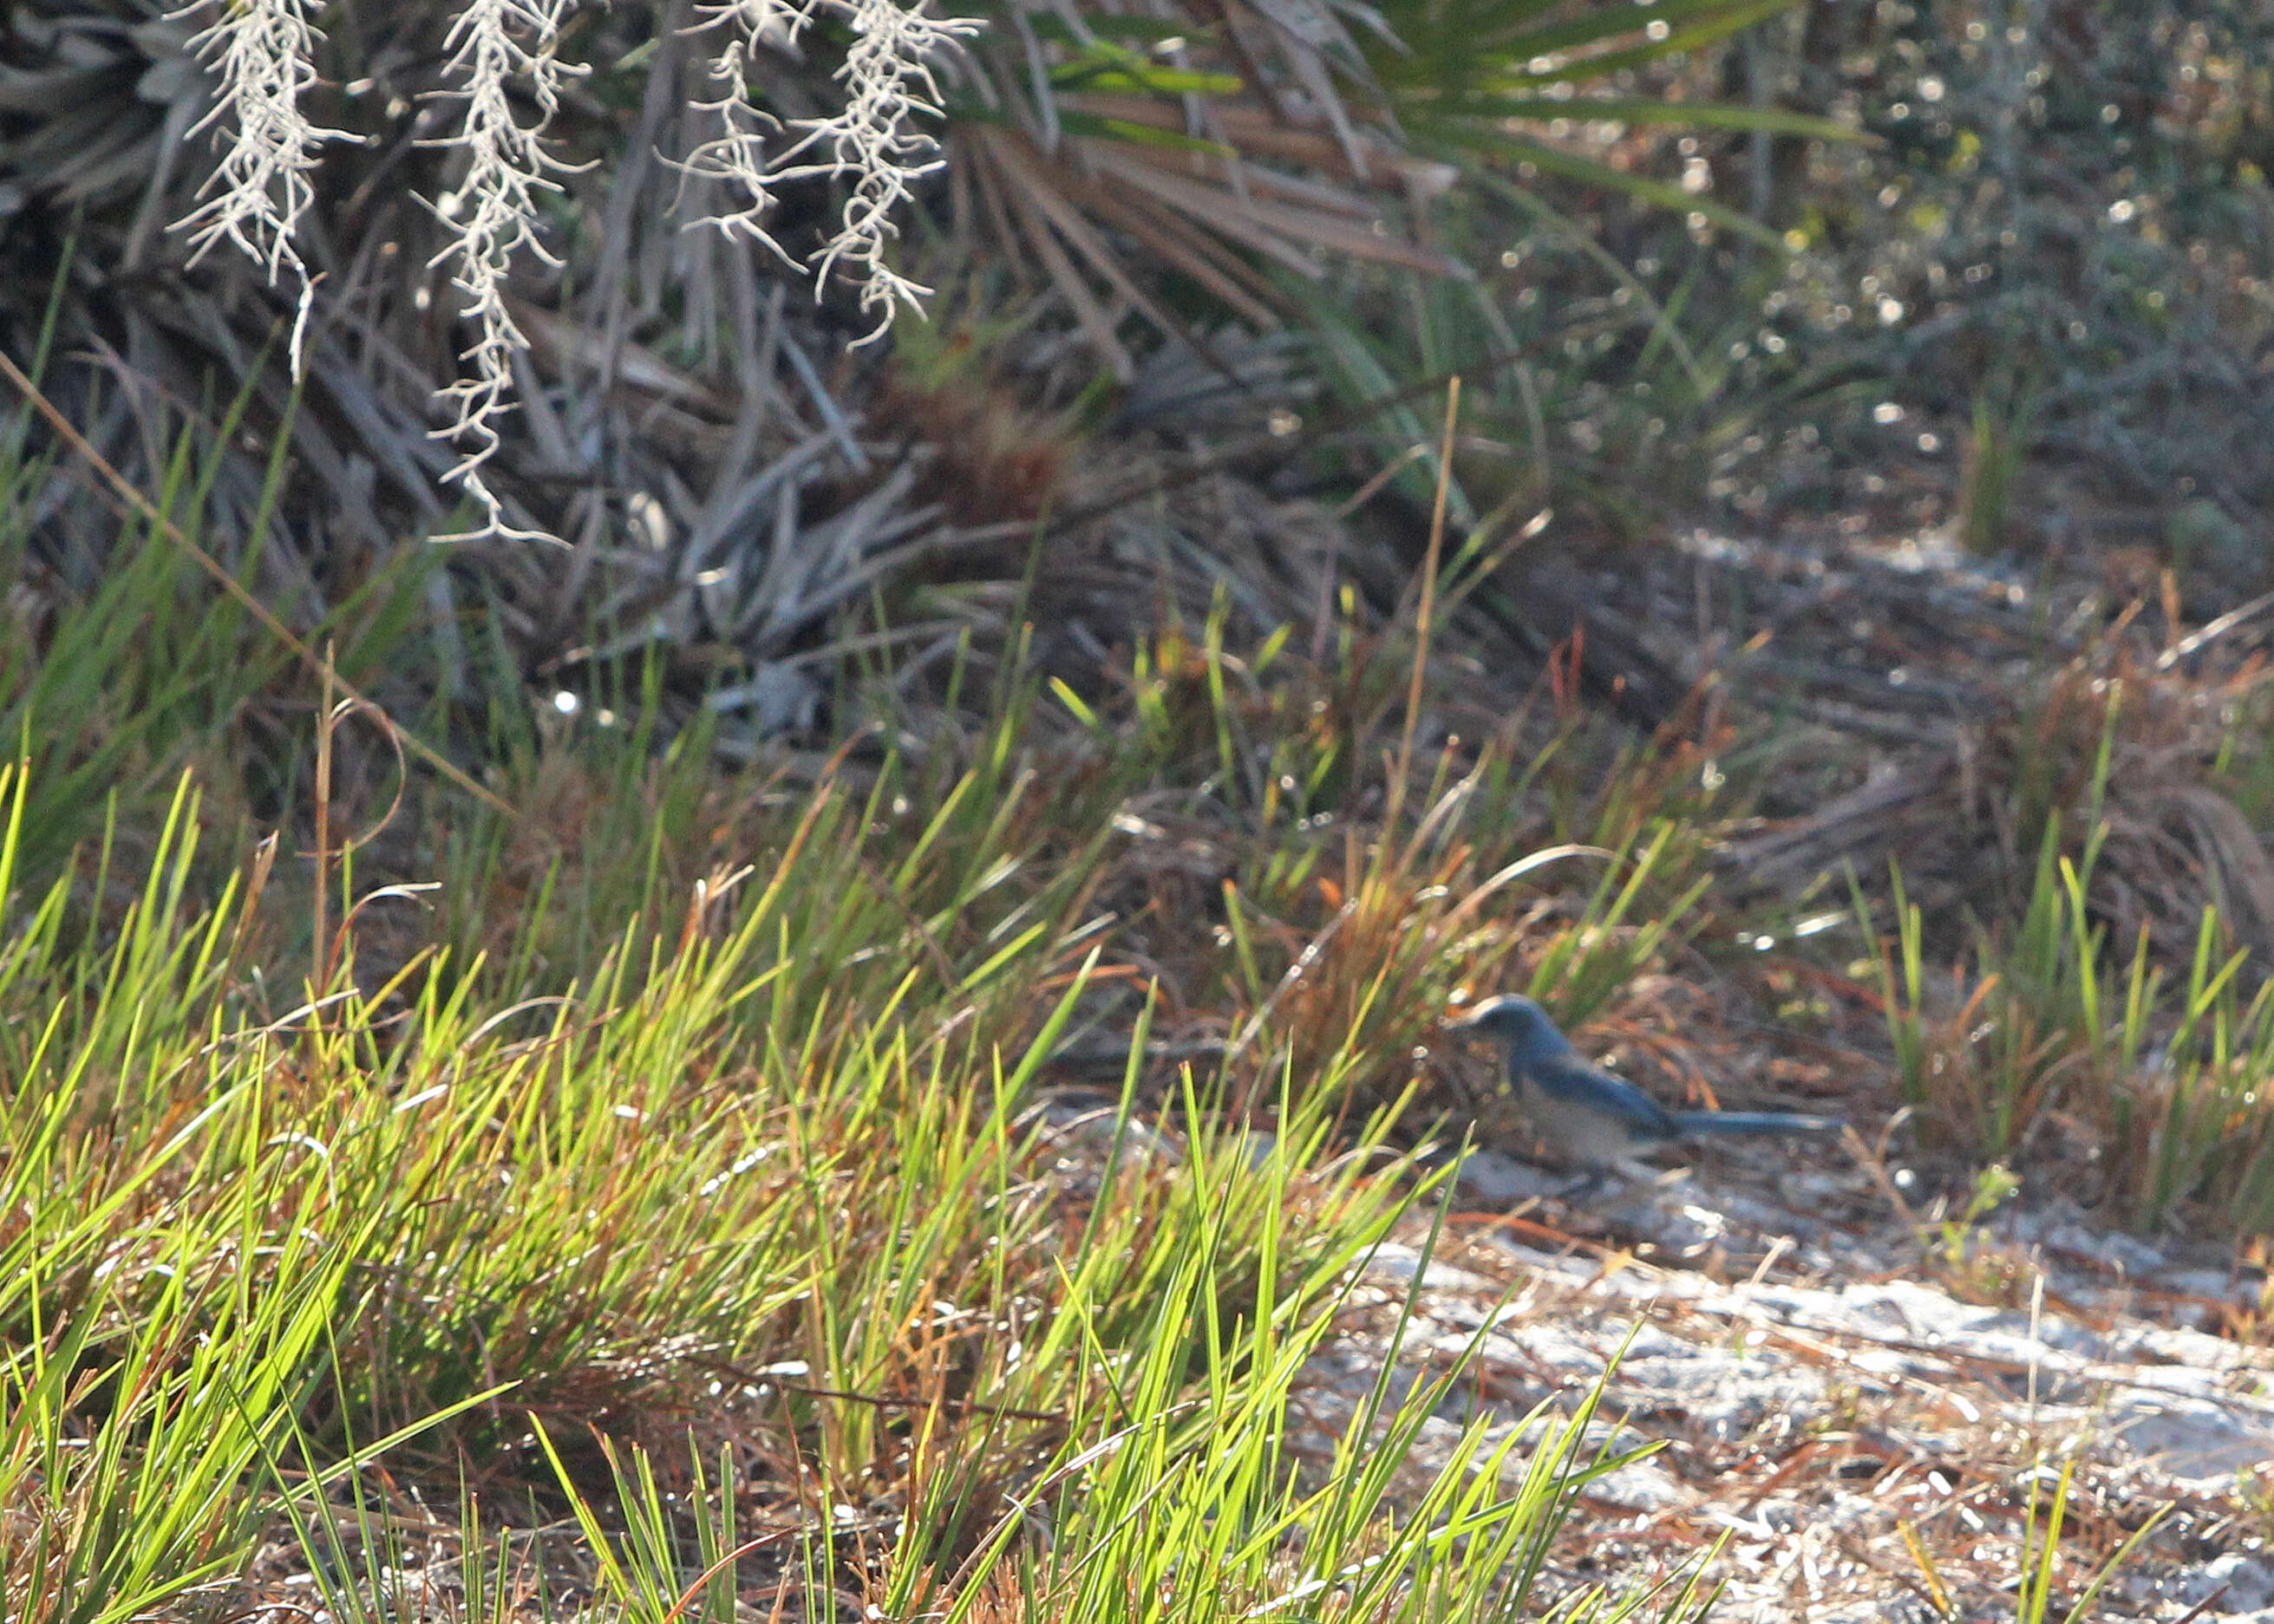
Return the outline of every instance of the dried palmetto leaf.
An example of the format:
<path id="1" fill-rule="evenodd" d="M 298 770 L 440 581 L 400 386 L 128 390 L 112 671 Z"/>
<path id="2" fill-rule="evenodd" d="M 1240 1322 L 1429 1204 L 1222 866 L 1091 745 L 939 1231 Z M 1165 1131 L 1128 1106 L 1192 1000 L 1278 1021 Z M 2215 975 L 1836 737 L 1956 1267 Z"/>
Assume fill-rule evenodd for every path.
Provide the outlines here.
<path id="1" fill-rule="evenodd" d="M 171 18 L 169 0 L 27 0 L 0 13 L 0 344 L 28 361 L 54 309 L 41 387 L 139 488 L 162 491 L 184 447 L 207 485 L 200 541 L 232 565 L 260 529 L 253 590 L 297 627 L 317 626 L 367 578 L 374 560 L 451 527 L 448 447 L 433 440 L 435 389 L 457 377 L 463 341 L 436 254 L 448 235 L 426 201 L 451 190 L 464 160 L 429 143 L 450 110 L 435 103 L 457 0 L 416 0 L 334 14 L 312 117 L 358 138 L 326 147 L 303 252 L 320 284 L 298 392 L 282 362 L 295 292 L 232 252 L 204 255 L 169 224 L 192 214 L 211 156 L 193 129 L 213 105 L 212 80 L 188 50 L 200 18 Z M 508 307 L 533 349 L 516 362 L 516 407 L 489 477 L 516 523 L 562 537 L 567 547 L 487 545 L 452 550 L 427 592 L 441 690 L 472 697 L 469 647 L 496 647 L 526 673 L 568 683 L 603 653 L 661 647 L 694 685 L 752 683 L 774 666 L 817 671 L 846 613 L 889 570 L 960 535 L 871 457 L 853 402 L 825 380 L 850 331 L 790 296 L 795 272 L 757 259 L 747 243 L 682 227 L 718 200 L 676 162 L 712 132 L 696 103 L 706 66 L 687 3 L 593 12 L 578 41 L 596 71 L 563 100 L 551 133 L 570 156 L 622 150 L 620 162 L 563 177 L 568 207 L 542 223 L 562 267 L 527 266 Z M 65 457 L 37 461 L 16 493 L 42 593 L 92 590 L 136 532 L 87 492 L 85 471 Z M 810 676 L 773 683 L 757 713 L 771 726 L 815 712 L 782 696 Z M 457 621 L 478 612 L 499 635 L 469 639 Z M 289 435 L 277 491 L 267 490 L 271 453 Z"/>

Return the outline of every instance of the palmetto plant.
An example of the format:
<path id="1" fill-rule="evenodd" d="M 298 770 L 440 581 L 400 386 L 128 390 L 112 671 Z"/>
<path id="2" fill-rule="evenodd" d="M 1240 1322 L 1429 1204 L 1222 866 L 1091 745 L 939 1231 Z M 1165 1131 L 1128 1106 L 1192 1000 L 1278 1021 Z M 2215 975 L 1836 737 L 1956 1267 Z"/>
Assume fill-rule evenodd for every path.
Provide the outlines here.
<path id="1" fill-rule="evenodd" d="M 1790 0 L 1664 0 L 1653 4 L 1489 0 L 1202 0 L 1031 7 L 1014 0 L 982 8 L 992 26 L 972 47 L 947 103 L 956 197 L 969 229 L 1039 270 L 1074 311 L 1099 355 L 1126 374 L 1131 364 L 1116 323 L 1133 313 L 1157 328 L 1177 326 L 1160 283 L 1171 273 L 1255 325 L 1274 326 L 1299 305 L 1288 289 L 1323 279 L 1331 254 L 1439 274 L 1466 275 L 1468 267 L 1436 243 L 1429 210 L 1466 177 L 1545 172 L 1683 209 L 1764 237 L 1765 228 L 1683 187 L 1612 167 L 1566 137 L 1576 116 L 1599 124 L 1677 121 L 1834 136 L 1836 125 L 1778 109 L 1673 102 L 1635 87 L 1636 71 L 1668 56 L 1704 47 L 1788 6 Z M 1461 194 L 1467 209 L 1494 207 L 1472 189 Z"/>
<path id="2" fill-rule="evenodd" d="M 360 590 L 404 541 L 467 527 L 549 533 L 573 551 L 488 545 L 427 575 L 436 691 L 468 695 L 488 649 L 548 681 L 576 686 L 576 660 L 660 643 L 765 731 L 811 716 L 830 621 L 905 562 L 971 543 L 861 430 L 859 382 L 833 375 L 834 353 L 913 293 L 893 245 L 900 208 L 943 207 L 996 254 L 1025 264 L 1105 366 L 1126 376 L 1152 328 L 1286 321 L 1290 284 L 1356 256 L 1420 275 L 1460 270 L 1427 229 L 1428 200 L 1515 154 L 1504 122 L 1550 109 L 1578 81 L 1713 38 L 1766 4 L 1515 6 L 1473 16 L 1338 0 L 1109 0 L 980 10 L 976 33 L 885 0 L 572 4 L 567 0 L 415 0 L 322 11 L 295 0 L 241 0 L 183 13 L 159 0 L 26 0 L 0 17 L 0 342 L 137 486 L 155 490 L 188 454 L 202 504 L 201 539 L 292 622 L 312 627 Z M 113 557 L 120 520 L 81 494 L 81 470 L 19 430 L 11 517 L 37 531 L 38 594 L 88 592 Z M 825 300 L 808 301 L 794 259 L 825 273 Z M 843 272 L 866 290 L 866 312 L 836 297 Z"/>
<path id="3" fill-rule="evenodd" d="M 1838 139 L 1848 132 L 1828 121 L 1766 107 L 1736 107 L 1645 94 L 1636 84 L 1638 71 L 1704 48 L 1791 7 L 1794 0 L 1662 0 L 1577 7 L 1540 0 L 1498 5 L 1488 0 L 1394 0 L 1385 11 L 1400 49 L 1375 53 L 1375 65 L 1386 97 L 1409 143 L 1418 151 L 1461 160 L 1470 166 L 1519 164 L 1706 217 L 1744 233 L 1768 235 L 1758 223 L 1690 188 L 1661 183 L 1589 156 L 1566 133 L 1576 121 L 1606 124 L 1676 124 L 1781 132 Z"/>
<path id="4" fill-rule="evenodd" d="M 961 193 L 1007 227 L 999 246 L 1035 254 L 1105 358 L 1126 376 L 1130 360 L 1074 267 L 1096 274 L 1124 305 L 1165 322 L 1111 238 L 1118 236 L 1250 318 L 1269 320 L 1263 260 L 1315 275 L 1320 248 L 1444 271 L 1450 263 L 1389 227 L 1382 193 L 1425 203 L 1455 181 L 1443 159 L 1527 154 L 1527 160 L 1644 192 L 1649 184 L 1508 137 L 1512 121 L 1564 117 L 1575 86 L 1714 41 L 1790 0 L 1668 0 L 1662 4 L 1365 4 L 1357 0 L 1241 0 L 1188 7 L 987 2 L 980 19 L 943 19 L 885 0 L 669 2 L 612 31 L 568 0 L 430 0 L 376 22 L 348 13 L 327 40 L 305 0 L 243 0 L 184 12 L 136 0 L 49 0 L 13 20 L 15 56 L 49 59 L 16 74 L 1 108 L 35 120 L 10 154 L 25 190 L 72 199 L 139 191 L 124 258 L 130 267 L 164 260 L 169 226 L 192 264 L 226 241 L 296 297 L 291 343 L 297 368 L 317 297 L 309 277 L 343 270 L 308 238 L 351 231 L 320 172 L 341 146 L 388 144 L 358 102 L 387 91 L 386 117 L 448 157 L 438 174 L 399 173 L 391 190 L 418 192 L 440 224 L 438 251 L 408 265 L 448 272 L 444 301 L 468 326 L 456 373 L 438 385 L 463 455 L 450 473 L 501 517 L 483 476 L 528 338 L 514 303 L 517 259 L 558 265 L 564 249 L 547 212 L 580 154 L 576 81 L 691 35 L 709 94 L 649 72 L 711 126 L 675 143 L 681 177 L 715 184 L 681 201 L 683 219 L 779 249 L 774 208 L 782 185 L 821 176 L 844 183 L 849 196 L 809 253 L 822 276 L 850 267 L 877 322 L 922 292 L 893 265 L 894 213 L 939 162 L 922 122 L 948 86 Z M 840 94 L 784 79 L 778 62 L 816 44 Z M 1695 115 L 1632 95 L 1595 108 L 1606 118 Z M 139 116 L 109 118 L 102 94 L 131 76 Z M 216 139 L 210 165 L 184 142 L 209 129 Z M 652 155 L 631 150 L 616 168 L 636 170 Z"/>
<path id="5" fill-rule="evenodd" d="M 972 56 L 961 94 L 949 102 L 956 202 L 966 230 L 988 232 L 1001 252 L 1039 270 L 1074 312 L 1095 351 L 1125 379 L 1134 368 L 1117 327 L 1131 312 L 1159 329 L 1177 327 L 1160 297 L 1160 277 L 1170 272 L 1257 327 L 1277 326 L 1284 305 L 1269 267 L 1318 277 L 1322 250 L 1373 258 L 1440 274 L 1457 267 L 1383 219 L 1397 195 L 1432 196 L 1453 182 L 1451 169 L 1407 153 L 1386 124 L 1360 37 L 1384 39 L 1387 26 L 1370 6 L 1284 0 L 1178 8 L 1100 6 L 1089 16 L 1028 9 L 1014 2 L 994 9 L 996 26 Z"/>

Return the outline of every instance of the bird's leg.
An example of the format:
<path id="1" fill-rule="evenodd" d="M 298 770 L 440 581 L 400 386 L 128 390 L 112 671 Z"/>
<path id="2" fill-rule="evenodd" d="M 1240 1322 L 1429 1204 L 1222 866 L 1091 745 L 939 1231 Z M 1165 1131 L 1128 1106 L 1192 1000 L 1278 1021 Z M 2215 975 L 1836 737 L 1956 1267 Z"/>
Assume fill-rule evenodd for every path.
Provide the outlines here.
<path id="1" fill-rule="evenodd" d="M 1569 1205 L 1587 1205 L 1607 1187 L 1610 1174 L 1605 1169 L 1598 1168 L 1586 1171 L 1559 1193 L 1559 1199 Z"/>

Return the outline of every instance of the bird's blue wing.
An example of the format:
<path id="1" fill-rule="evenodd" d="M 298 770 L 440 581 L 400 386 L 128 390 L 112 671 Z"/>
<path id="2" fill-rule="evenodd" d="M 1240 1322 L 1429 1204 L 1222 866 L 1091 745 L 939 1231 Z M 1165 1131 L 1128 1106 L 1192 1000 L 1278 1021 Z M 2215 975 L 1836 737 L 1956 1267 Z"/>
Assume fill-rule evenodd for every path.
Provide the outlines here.
<path id="1" fill-rule="evenodd" d="M 1636 1086 L 1585 1062 L 1573 1053 L 1534 1058 L 1524 1069 L 1528 1080 L 1549 1098 L 1617 1121 L 1638 1137 L 1669 1139 L 1679 1137 L 1681 1128 L 1667 1111 Z"/>

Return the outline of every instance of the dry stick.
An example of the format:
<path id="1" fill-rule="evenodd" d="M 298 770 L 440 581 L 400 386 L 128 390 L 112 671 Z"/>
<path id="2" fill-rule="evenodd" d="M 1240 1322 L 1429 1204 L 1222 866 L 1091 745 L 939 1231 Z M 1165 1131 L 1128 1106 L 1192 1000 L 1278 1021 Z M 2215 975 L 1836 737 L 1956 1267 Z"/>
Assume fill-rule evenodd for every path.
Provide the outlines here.
<path id="1" fill-rule="evenodd" d="M 692 1604 L 714 1578 L 732 1568 L 744 1557 L 772 1543 L 809 1532 L 808 1525 L 802 1523 L 776 1529 L 755 1536 L 727 1553 L 689 1583 L 674 1604 L 664 1616 L 661 1624 L 673 1624 Z"/>
<path id="2" fill-rule="evenodd" d="M 1417 616 L 1417 643 L 1409 684 L 1406 713 L 1385 821 L 1385 838 L 1392 838 L 1403 805 L 1422 699 L 1437 577 L 1447 514 L 1451 457 L 1458 413 L 1461 381 L 1457 374 L 1449 380 L 1440 462 Z"/>
<path id="3" fill-rule="evenodd" d="M 905 1398 L 799 1383 L 766 1372 L 751 1371 L 731 1361 L 699 1357 L 689 1360 L 697 1366 L 733 1377 L 748 1387 L 762 1390 L 769 1388 L 805 1396 L 864 1404 L 878 1410 L 911 1410 L 939 1407 L 962 1412 L 1065 1425 L 1070 1418 L 1065 1412 L 1015 1407 L 966 1398 L 942 1396 L 932 1398 Z"/>
<path id="4" fill-rule="evenodd" d="M 163 534 L 245 608 L 312 672 L 321 677 L 326 665 L 267 607 L 214 558 L 193 542 L 87 441 L 4 350 L 0 350 L 0 371 L 49 424 L 52 429 L 127 505 L 161 529 Z M 385 709 L 335 673 L 330 680 L 339 693 L 367 708 L 411 751 L 462 789 L 508 816 L 518 816 L 516 808 L 388 716 Z"/>

